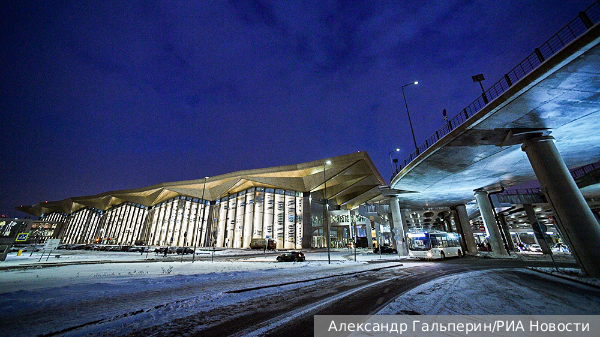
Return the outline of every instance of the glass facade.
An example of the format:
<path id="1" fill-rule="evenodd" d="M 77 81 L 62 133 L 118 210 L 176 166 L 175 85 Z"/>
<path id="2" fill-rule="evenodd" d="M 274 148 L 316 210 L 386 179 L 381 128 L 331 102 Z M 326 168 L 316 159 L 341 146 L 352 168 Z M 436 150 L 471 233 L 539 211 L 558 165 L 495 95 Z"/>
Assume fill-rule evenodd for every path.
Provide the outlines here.
<path id="1" fill-rule="evenodd" d="M 206 242 L 210 213 L 209 211 L 210 203 L 201 199 L 182 196 L 166 201 L 155 206 L 149 211 L 147 225 L 148 230 L 143 232 L 140 240 L 146 242 L 150 245 L 194 246 L 201 247 L 207 246 Z"/>
<path id="2" fill-rule="evenodd" d="M 101 211 L 91 208 L 84 208 L 67 216 L 61 217 L 56 217 L 57 213 L 47 215 L 42 218 L 47 221 L 58 221 L 53 219 L 66 218 L 63 232 L 61 242 L 67 244 L 74 244 L 93 243 L 95 238 L 102 215 Z"/>
<path id="3" fill-rule="evenodd" d="M 146 207 L 134 203 L 126 202 L 110 209 L 103 213 L 100 223 L 99 236 L 99 242 L 110 244 L 130 245 L 134 244 L 137 239 L 148 214 Z"/>
<path id="4" fill-rule="evenodd" d="M 150 208 L 130 202 L 123 203 L 103 212 L 88 207 L 68 215 L 62 215 L 66 222 L 61 241 L 66 244 L 80 244 L 95 243 L 122 245 L 183 246 L 210 247 L 249 248 L 252 238 L 274 238 L 278 249 L 301 249 L 305 228 L 303 217 L 305 199 L 302 192 L 278 189 L 256 187 L 223 197 L 213 202 L 190 197 L 182 196 L 165 201 Z M 48 215 L 48 219 L 58 219 L 59 215 Z M 318 215 L 322 215 L 322 205 L 316 205 L 319 210 Z M 317 227 L 323 221 L 316 220 Z"/>
<path id="5" fill-rule="evenodd" d="M 252 238 L 275 238 L 278 249 L 293 249 L 302 247 L 302 208 L 303 198 L 300 192 L 258 187 L 246 190 L 217 200 L 213 210 L 213 222 L 218 223 L 216 247 L 249 248 Z"/>

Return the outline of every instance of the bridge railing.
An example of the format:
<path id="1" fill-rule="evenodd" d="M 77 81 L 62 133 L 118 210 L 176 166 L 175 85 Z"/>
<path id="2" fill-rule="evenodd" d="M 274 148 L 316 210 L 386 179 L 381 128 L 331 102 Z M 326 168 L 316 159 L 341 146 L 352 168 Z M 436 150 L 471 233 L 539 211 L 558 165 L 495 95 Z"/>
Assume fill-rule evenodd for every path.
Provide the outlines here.
<path id="1" fill-rule="evenodd" d="M 576 179 L 582 176 L 595 170 L 600 169 L 600 162 L 594 162 L 596 163 L 589 164 L 571 171 L 571 175 L 572 175 L 574 179 Z"/>
<path id="2" fill-rule="evenodd" d="M 540 194 L 542 193 L 540 188 L 525 188 L 523 189 L 508 189 L 501 193 L 499 194 L 504 195 L 523 195 Z"/>
<path id="3" fill-rule="evenodd" d="M 392 179 L 405 167 L 421 153 L 425 151 L 431 146 L 444 136 L 463 123 L 487 105 L 491 101 L 503 94 L 507 89 L 520 80 L 569 43 L 579 37 L 591 27 L 600 21 L 600 1 L 596 1 L 558 32 L 537 48 L 520 63 L 512 69 L 474 101 L 465 108 L 427 139 L 401 163 L 392 176 Z"/>

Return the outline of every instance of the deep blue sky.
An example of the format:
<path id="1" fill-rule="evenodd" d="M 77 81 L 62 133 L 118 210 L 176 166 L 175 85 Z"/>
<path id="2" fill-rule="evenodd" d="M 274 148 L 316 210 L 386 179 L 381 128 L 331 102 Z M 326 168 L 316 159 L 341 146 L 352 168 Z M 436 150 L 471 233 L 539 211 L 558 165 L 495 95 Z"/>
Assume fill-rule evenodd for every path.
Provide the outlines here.
<path id="1" fill-rule="evenodd" d="M 15 206 L 146 186 L 158 183 L 203 178 L 240 170 L 293 164 L 366 150 L 386 180 L 391 174 L 389 152 L 399 146 L 401 162 L 413 147 L 400 86 L 418 80 L 420 84 L 405 89 L 418 144 L 443 125 L 442 110 L 446 108 L 451 118 L 482 92 L 471 76 L 483 72 L 485 76 L 484 87 L 489 87 L 590 4 L 592 0 L 426 1 L 299 1 L 254 0 L 226 1 L 43 1 L 14 0 L 0 3 L 0 215 L 25 217 Z"/>

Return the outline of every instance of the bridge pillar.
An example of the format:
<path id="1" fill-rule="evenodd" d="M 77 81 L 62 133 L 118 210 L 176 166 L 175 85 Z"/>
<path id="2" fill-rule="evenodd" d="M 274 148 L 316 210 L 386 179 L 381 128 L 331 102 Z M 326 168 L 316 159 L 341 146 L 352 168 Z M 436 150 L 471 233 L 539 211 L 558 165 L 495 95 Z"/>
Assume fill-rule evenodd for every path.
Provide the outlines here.
<path id="1" fill-rule="evenodd" d="M 532 167 L 543 191 L 546 195 L 554 213 L 557 226 L 570 247 L 574 256 L 584 272 L 593 277 L 600 277 L 600 250 L 598 246 L 600 239 L 600 226 L 576 184 L 555 145 L 551 136 L 543 136 L 527 140 L 522 144 L 522 149 L 528 157 Z"/>
<path id="2" fill-rule="evenodd" d="M 506 239 L 508 247 L 509 250 L 514 251 L 515 251 L 515 247 L 512 238 L 508 224 L 507 224 L 505 216 L 502 214 L 498 214 L 498 215 L 504 236 Z"/>
<path id="3" fill-rule="evenodd" d="M 368 249 L 373 249 L 373 243 L 372 230 L 373 226 L 371 221 L 367 216 L 366 227 L 366 232 Z"/>
<path id="4" fill-rule="evenodd" d="M 454 208 L 457 214 L 457 220 L 456 222 L 458 231 L 462 236 L 465 245 L 467 249 L 466 252 L 476 255 L 478 252 L 473 233 L 468 217 L 465 205 L 458 205 Z"/>
<path id="5" fill-rule="evenodd" d="M 399 255 L 402 256 L 407 256 L 408 254 L 407 243 L 406 245 L 405 227 L 401 211 L 399 204 L 399 197 L 390 197 L 390 210 L 392 214 L 392 234 L 394 238 L 395 245 Z"/>
<path id="6" fill-rule="evenodd" d="M 543 254 L 548 255 L 546 254 L 551 254 L 551 250 L 545 238 L 545 230 L 542 230 L 535 214 L 535 210 L 533 208 L 531 204 L 523 204 L 523 206 L 529 221 L 532 227 L 536 240 L 540 246 L 542 250 Z"/>
<path id="7" fill-rule="evenodd" d="M 490 236 L 489 240 L 491 245 L 492 251 L 495 255 L 504 256 L 508 255 L 503 242 L 501 233 L 496 220 L 493 213 L 491 204 L 486 191 L 475 191 L 475 197 L 480 210 L 481 216 Z"/>

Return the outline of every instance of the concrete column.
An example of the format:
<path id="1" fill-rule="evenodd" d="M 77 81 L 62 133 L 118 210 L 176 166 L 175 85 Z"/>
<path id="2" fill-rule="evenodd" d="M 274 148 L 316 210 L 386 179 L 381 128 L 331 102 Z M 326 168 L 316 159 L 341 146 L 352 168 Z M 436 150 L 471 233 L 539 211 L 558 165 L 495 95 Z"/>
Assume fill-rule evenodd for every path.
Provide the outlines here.
<path id="1" fill-rule="evenodd" d="M 476 191 L 475 194 L 476 200 L 479 207 L 482 218 L 487 230 L 490 237 L 489 239 L 492 251 L 495 255 L 504 256 L 508 255 L 506 251 L 502 237 L 492 210 L 492 206 L 489 200 L 487 191 Z"/>
<path id="2" fill-rule="evenodd" d="M 504 234 L 504 236 L 507 242 L 508 248 L 509 250 L 514 251 L 515 249 L 514 242 L 513 244 L 512 238 L 509 227 L 503 214 L 498 214 L 499 220 L 500 220 L 501 228 Z"/>
<path id="3" fill-rule="evenodd" d="M 366 227 L 366 234 L 368 247 L 369 249 L 373 249 L 373 245 L 372 228 L 372 224 L 370 220 L 370 219 L 367 218 L 367 221 L 365 225 Z"/>
<path id="4" fill-rule="evenodd" d="M 398 197 L 390 197 L 390 210 L 392 214 L 392 219 L 391 223 L 392 227 L 392 232 L 394 236 L 395 242 L 397 243 L 396 248 L 398 252 L 399 256 L 408 256 L 408 251 L 405 239 L 406 238 L 404 228 L 401 210 L 399 204 Z"/>
<path id="5" fill-rule="evenodd" d="M 382 244 L 382 240 L 381 233 L 380 223 L 379 223 L 374 220 L 373 219 L 373 223 L 376 233 L 376 244 L 377 248 L 380 248 Z"/>
<path id="6" fill-rule="evenodd" d="M 455 207 L 457 215 L 457 222 L 456 222 L 460 229 L 459 230 L 462 236 L 465 245 L 466 245 L 467 250 L 465 251 L 475 255 L 478 253 L 477 247 L 472 230 L 468 217 L 465 205 L 459 205 Z"/>
<path id="7" fill-rule="evenodd" d="M 551 254 L 550 248 L 544 236 L 545 236 L 544 230 L 542 230 L 535 214 L 535 212 L 531 204 L 524 204 L 523 206 L 534 233 L 535 238 L 542 250 L 543 254 Z"/>
<path id="8" fill-rule="evenodd" d="M 458 214 L 456 209 L 455 208 L 451 208 L 451 215 L 455 220 L 456 231 L 461 237 L 460 243 L 463 254 L 467 252 L 468 250 L 465 239 L 463 231 L 461 226 L 460 221 L 458 218 Z"/>
<path id="9" fill-rule="evenodd" d="M 448 212 L 448 214 L 444 216 L 444 218 L 443 219 L 447 229 L 446 231 L 449 232 L 453 232 L 454 230 L 452 226 L 452 213 L 450 212 Z"/>
<path id="10" fill-rule="evenodd" d="M 600 250 L 598 246 L 600 239 L 600 226 L 577 186 L 561 156 L 555 146 L 552 137 L 544 136 L 528 140 L 522 145 L 522 149 L 527 155 L 538 180 L 554 211 L 556 223 L 571 249 L 573 254 L 584 272 L 593 277 L 600 277 Z"/>

